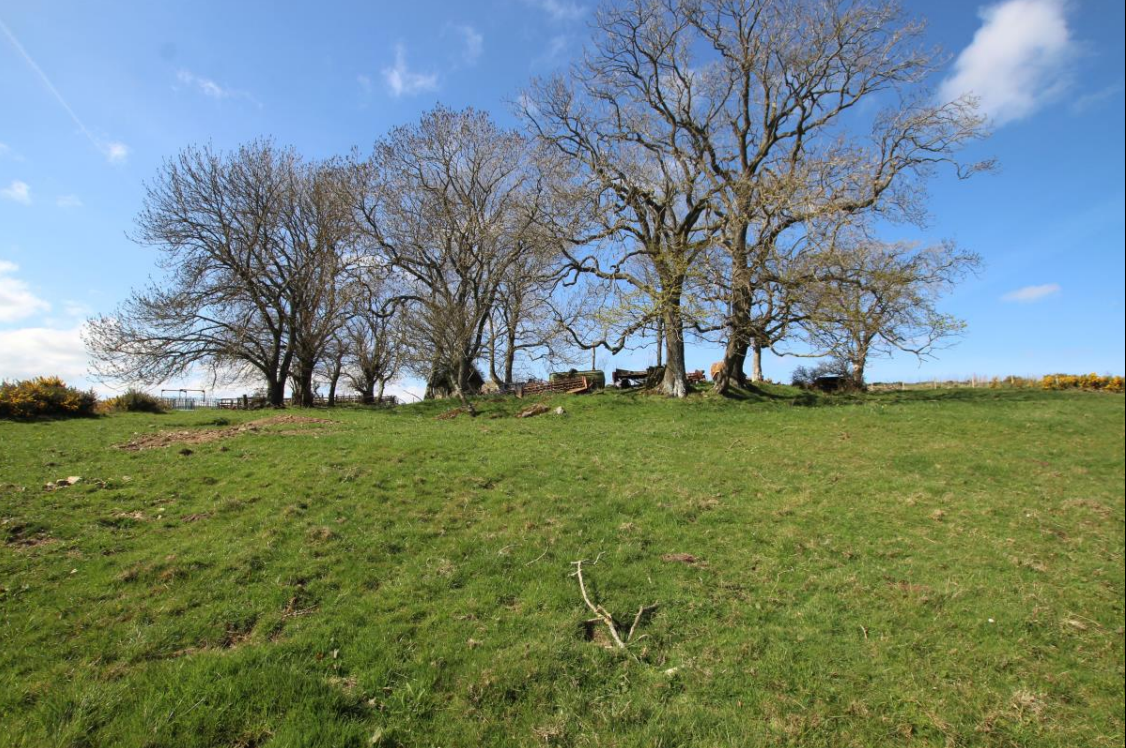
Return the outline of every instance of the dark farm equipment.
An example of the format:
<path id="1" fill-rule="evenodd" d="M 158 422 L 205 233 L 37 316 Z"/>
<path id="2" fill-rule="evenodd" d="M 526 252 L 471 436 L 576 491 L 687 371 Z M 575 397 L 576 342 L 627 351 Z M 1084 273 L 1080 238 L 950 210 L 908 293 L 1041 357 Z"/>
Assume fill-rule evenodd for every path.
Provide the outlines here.
<path id="1" fill-rule="evenodd" d="M 664 366 L 653 366 L 643 370 L 629 370 L 617 369 L 613 371 L 612 376 L 613 383 L 620 388 L 628 388 L 638 386 L 652 387 L 656 386 L 664 375 Z M 689 384 L 695 384 L 707 381 L 704 370 L 696 370 L 686 374 L 686 378 Z"/>

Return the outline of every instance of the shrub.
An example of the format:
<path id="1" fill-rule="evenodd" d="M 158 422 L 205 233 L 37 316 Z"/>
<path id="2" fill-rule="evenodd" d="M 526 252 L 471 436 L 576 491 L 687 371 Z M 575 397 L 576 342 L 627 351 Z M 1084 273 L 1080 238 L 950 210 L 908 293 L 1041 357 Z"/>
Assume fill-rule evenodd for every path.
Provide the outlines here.
<path id="1" fill-rule="evenodd" d="M 1040 385 L 1044 390 L 1060 390 L 1075 389 L 1112 392 L 1117 393 L 1123 392 L 1123 376 L 1103 376 L 1093 373 L 1081 375 L 1057 374 L 1046 375 L 1042 379 Z"/>
<path id="2" fill-rule="evenodd" d="M 51 376 L 32 379 L 0 383 L 0 418 L 27 419 L 46 417 L 90 416 L 95 414 L 97 399 L 93 392 L 85 392 L 68 386 L 58 377 Z"/>
<path id="3" fill-rule="evenodd" d="M 169 408 L 165 401 L 147 393 L 133 389 L 129 389 L 124 393 L 104 402 L 102 408 L 107 412 L 137 412 L 158 414 L 168 412 Z"/>

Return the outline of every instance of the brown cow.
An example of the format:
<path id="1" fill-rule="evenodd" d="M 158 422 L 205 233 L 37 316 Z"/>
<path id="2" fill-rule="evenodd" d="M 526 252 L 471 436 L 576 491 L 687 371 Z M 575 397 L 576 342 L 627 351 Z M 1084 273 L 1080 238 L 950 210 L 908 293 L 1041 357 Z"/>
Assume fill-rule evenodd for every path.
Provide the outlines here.
<path id="1" fill-rule="evenodd" d="M 711 377 L 713 381 L 717 378 L 717 376 L 723 372 L 725 368 L 725 363 L 721 361 L 712 364 L 710 369 Z"/>

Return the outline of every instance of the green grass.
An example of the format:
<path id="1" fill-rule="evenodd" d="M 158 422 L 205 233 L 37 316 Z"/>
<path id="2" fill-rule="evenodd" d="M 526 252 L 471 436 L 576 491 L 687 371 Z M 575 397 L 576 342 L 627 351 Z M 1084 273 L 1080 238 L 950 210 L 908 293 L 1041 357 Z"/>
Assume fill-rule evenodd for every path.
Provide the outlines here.
<path id="1" fill-rule="evenodd" d="M 132 452 L 113 448 L 139 432 L 206 427 L 220 416 L 236 424 L 265 414 L 197 412 L 0 425 L 0 746 L 879 746 L 1121 746 L 1124 738 L 1124 400 L 1114 395 L 973 390 L 907 392 L 803 402 L 787 387 L 735 401 L 695 395 L 685 403 L 629 393 L 555 398 L 568 414 L 520 420 L 508 417 L 527 402 L 485 401 L 478 419 L 435 420 L 450 403 L 429 403 L 386 411 L 318 411 L 340 423 L 267 429 L 205 444 Z M 598 601 L 627 623 L 641 604 L 661 603 L 626 654 L 583 639 L 581 622 L 588 618 L 571 567 L 580 558 Z M 76 486 L 44 492 L 45 481 L 82 475 Z M 692 553 L 695 564 L 662 560 L 669 553 Z"/>

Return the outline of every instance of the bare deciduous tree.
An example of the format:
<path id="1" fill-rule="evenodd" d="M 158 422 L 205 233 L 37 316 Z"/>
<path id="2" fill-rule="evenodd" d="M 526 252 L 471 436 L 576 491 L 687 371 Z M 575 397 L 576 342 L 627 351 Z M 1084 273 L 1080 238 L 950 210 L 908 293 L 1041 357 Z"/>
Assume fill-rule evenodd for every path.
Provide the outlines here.
<path id="1" fill-rule="evenodd" d="M 107 378 L 154 383 L 204 367 L 217 377 L 232 378 L 254 371 L 265 379 L 269 403 L 281 406 L 293 351 L 288 342 L 293 308 L 289 288 L 292 270 L 282 259 L 289 241 L 280 217 L 288 200 L 290 175 L 299 158 L 291 151 L 261 140 L 224 155 L 208 148 L 188 148 L 164 165 L 156 180 L 148 186 L 143 209 L 137 219 L 137 242 L 156 247 L 161 254 L 159 264 L 167 273 L 163 280 L 135 293 L 115 313 L 90 320 L 86 339 L 97 373 Z"/>
<path id="2" fill-rule="evenodd" d="M 709 242 L 704 227 L 709 208 L 709 188 L 698 168 L 693 134 L 682 125 L 688 121 L 709 126 L 716 111 L 713 101 L 700 94 L 698 81 L 688 68 L 692 54 L 682 15 L 669 4 L 635 0 L 601 9 L 595 20 L 596 36 L 582 62 L 572 67 L 569 79 L 561 76 L 536 82 L 522 98 L 522 113 L 539 137 L 582 168 L 580 176 L 592 197 L 589 215 L 597 226 L 588 239 L 565 251 L 572 272 L 588 274 L 622 289 L 616 293 L 620 319 L 617 340 L 575 341 L 584 348 L 602 346 L 617 353 L 631 335 L 660 326 L 667 364 L 660 389 L 668 395 L 684 396 L 687 391 L 684 350 L 685 330 L 697 323 L 690 316 L 690 290 Z"/>
<path id="3" fill-rule="evenodd" d="M 923 185 L 937 164 L 954 163 L 954 155 L 965 143 L 985 135 L 984 123 L 971 98 L 937 103 L 923 85 L 936 66 L 935 53 L 920 48 L 921 25 L 907 20 L 894 2 L 809 3 L 786 0 L 665 0 L 652 4 L 652 10 L 680 20 L 685 47 L 696 50 L 699 57 L 684 61 L 681 75 L 697 79 L 703 96 L 720 110 L 709 121 L 685 120 L 681 126 L 692 135 L 700 169 L 712 184 L 722 218 L 721 244 L 728 259 L 725 366 L 715 388 L 722 393 L 731 382 L 742 383 L 747 348 L 765 343 L 754 307 L 772 294 L 761 287 L 775 282 L 791 258 L 784 251 L 801 245 L 800 234 L 809 223 L 878 210 L 885 219 L 922 220 Z M 955 165 L 963 177 L 990 164 Z M 864 111 L 860 105 L 870 102 L 884 108 Z"/>
<path id="4" fill-rule="evenodd" d="M 349 166 L 341 161 L 298 164 L 290 174 L 288 199 L 284 200 L 281 219 L 288 241 L 284 243 L 278 259 L 289 271 L 286 292 L 290 300 L 291 317 L 289 346 L 292 353 L 294 403 L 307 406 L 314 404 L 314 375 L 322 363 L 335 334 L 344 324 L 349 308 L 349 295 L 356 288 L 351 281 L 362 258 L 360 238 L 352 211 L 351 188 L 354 183 Z"/>
<path id="5" fill-rule="evenodd" d="M 424 115 L 418 124 L 397 128 L 377 144 L 373 156 L 365 166 L 365 186 L 359 196 L 359 215 L 376 248 L 403 276 L 405 289 L 400 299 L 412 307 L 413 346 L 424 346 L 432 384 L 441 377 L 471 413 L 473 409 L 467 398 L 479 384 L 476 363 L 481 356 L 489 321 L 497 305 L 498 294 L 513 264 L 528 252 L 529 231 L 541 221 L 544 186 L 527 142 L 520 134 L 499 128 L 487 114 L 472 109 L 456 112 L 440 107 Z"/>
<path id="6" fill-rule="evenodd" d="M 381 403 L 386 385 L 397 376 L 403 364 L 405 343 L 404 336 L 405 318 L 408 313 L 405 309 L 397 309 L 393 301 L 396 295 L 391 282 L 390 272 L 387 267 L 368 263 L 358 274 L 355 289 L 350 296 L 351 306 L 348 319 L 339 335 L 343 342 L 344 360 L 344 374 L 351 386 L 359 393 L 364 404 Z"/>
<path id="7" fill-rule="evenodd" d="M 903 351 L 924 358 L 964 329 L 964 322 L 937 310 L 938 299 L 967 274 L 980 266 L 979 256 L 946 243 L 918 249 L 906 243 L 884 243 L 848 232 L 838 238 L 826 267 L 828 280 L 807 286 L 809 317 L 803 324 L 812 347 L 819 352 L 847 363 L 851 377 L 858 386 L 863 386 L 867 362 L 873 357 Z"/>

